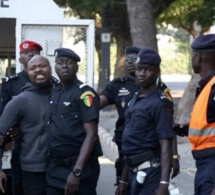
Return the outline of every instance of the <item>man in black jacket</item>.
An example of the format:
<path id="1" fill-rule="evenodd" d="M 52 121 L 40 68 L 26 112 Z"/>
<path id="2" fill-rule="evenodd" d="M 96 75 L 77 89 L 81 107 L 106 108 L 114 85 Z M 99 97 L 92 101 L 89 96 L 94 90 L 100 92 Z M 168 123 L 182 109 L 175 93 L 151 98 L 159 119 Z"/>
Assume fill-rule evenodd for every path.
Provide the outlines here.
<path id="1" fill-rule="evenodd" d="M 21 42 L 19 46 L 20 50 L 20 56 L 19 61 L 23 66 L 23 71 L 20 72 L 14 75 L 12 75 L 8 77 L 4 77 L 2 80 L 2 84 L 0 96 L 0 115 L 1 115 L 7 103 L 14 97 L 18 95 L 21 91 L 22 87 L 24 87 L 26 83 L 31 81 L 30 80 L 27 71 L 27 64 L 32 57 L 36 55 L 40 55 L 41 50 L 43 49 L 41 45 L 35 42 L 28 40 L 24 40 L 26 41 Z M 22 181 L 22 177 L 20 163 L 19 159 L 20 151 L 20 147 L 19 140 L 16 140 L 13 146 L 12 157 L 11 161 L 12 181 L 12 187 L 13 195 L 23 195 Z"/>
<path id="2" fill-rule="evenodd" d="M 49 101 L 51 90 L 51 68 L 48 59 L 38 55 L 32 58 L 29 62 L 27 67 L 29 76 L 31 83 L 29 83 L 23 88 L 23 92 L 11 100 L 6 106 L 2 115 L 0 119 L 0 135 L 5 136 L 8 129 L 14 126 L 18 127 L 20 131 L 21 141 L 21 149 L 20 160 L 22 169 L 23 179 L 24 195 L 46 195 L 46 163 L 47 141 L 48 132 L 47 129 L 47 125 L 50 112 L 49 111 L 50 106 Z M 4 172 L 0 172 L 1 176 Z M 3 150 L 1 147 L 1 154 Z"/>

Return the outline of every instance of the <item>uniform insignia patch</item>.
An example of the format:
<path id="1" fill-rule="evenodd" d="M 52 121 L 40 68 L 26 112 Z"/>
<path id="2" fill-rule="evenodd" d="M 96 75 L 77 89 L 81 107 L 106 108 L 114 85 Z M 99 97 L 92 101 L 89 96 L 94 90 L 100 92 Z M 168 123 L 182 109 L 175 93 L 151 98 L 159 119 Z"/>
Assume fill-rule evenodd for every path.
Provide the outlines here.
<path id="1" fill-rule="evenodd" d="M 63 102 L 63 104 L 66 106 L 68 106 L 72 103 L 68 102 Z"/>
<path id="2" fill-rule="evenodd" d="M 23 46 L 24 49 L 27 49 L 29 45 L 28 43 L 24 43 Z"/>
<path id="3" fill-rule="evenodd" d="M 119 91 L 118 96 L 125 96 L 130 94 L 130 91 L 129 90 L 125 88 L 121 88 Z"/>
<path id="4" fill-rule="evenodd" d="M 169 99 L 166 95 L 162 93 L 160 97 L 162 99 Z"/>
<path id="5" fill-rule="evenodd" d="M 170 89 L 167 88 L 163 91 L 165 95 L 170 101 L 173 101 L 173 99 L 170 92 Z"/>
<path id="6" fill-rule="evenodd" d="M 126 107 L 126 103 L 124 99 L 123 99 L 121 103 L 122 108 L 125 108 Z"/>
<path id="7" fill-rule="evenodd" d="M 93 97 L 95 97 L 95 94 L 94 93 L 90 91 L 87 91 L 83 93 L 82 94 L 80 97 L 80 99 L 83 99 L 84 103 L 87 107 L 91 107 L 91 106 L 93 103 Z"/>

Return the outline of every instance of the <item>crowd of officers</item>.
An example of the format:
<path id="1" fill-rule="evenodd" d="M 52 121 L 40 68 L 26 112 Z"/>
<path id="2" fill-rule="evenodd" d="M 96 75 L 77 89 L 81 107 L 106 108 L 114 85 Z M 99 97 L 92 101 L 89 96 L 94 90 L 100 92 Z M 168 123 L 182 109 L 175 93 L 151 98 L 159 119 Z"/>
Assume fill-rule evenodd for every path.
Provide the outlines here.
<path id="1" fill-rule="evenodd" d="M 8 140 L 8 135 L 13 138 L 13 148 L 11 164 L 12 170 L 12 189 L 14 195 L 67 195 L 71 194 L 82 195 L 95 195 L 100 172 L 98 157 L 102 155 L 102 150 L 98 134 L 99 110 L 110 104 L 114 104 L 118 112 L 115 134 L 113 140 L 118 146 L 119 157 L 116 161 L 116 195 L 169 195 L 168 187 L 170 179 L 178 175 L 180 170 L 176 134 L 181 136 L 188 135 L 191 143 L 193 156 L 196 161 L 197 171 L 195 181 L 195 195 L 215 195 L 215 165 L 214 161 L 215 147 L 215 106 L 214 102 L 215 92 L 214 82 L 215 68 L 215 34 L 200 35 L 192 44 L 192 66 L 195 73 L 199 73 L 202 78 L 196 95 L 197 99 L 191 117 L 190 124 L 175 124 L 173 118 L 173 102 L 169 89 L 161 80 L 161 72 L 160 67 L 161 59 L 157 51 L 150 48 L 141 48 L 130 46 L 125 49 L 125 62 L 128 72 L 128 77 L 117 78 L 110 82 L 99 96 L 93 88 L 80 81 L 77 76 L 80 58 L 73 50 L 65 48 L 56 48 L 55 53 L 55 70 L 59 78 L 59 81 L 53 77 L 49 60 L 39 54 L 42 48 L 38 43 L 27 40 L 20 43 L 20 62 L 23 66 L 23 71 L 15 75 L 3 79 L 1 91 L 0 120 L 0 154 L 2 159 L 4 147 Z M 4 192 L 3 181 L 7 179 L 4 171 L 0 168 L 0 190 Z"/>

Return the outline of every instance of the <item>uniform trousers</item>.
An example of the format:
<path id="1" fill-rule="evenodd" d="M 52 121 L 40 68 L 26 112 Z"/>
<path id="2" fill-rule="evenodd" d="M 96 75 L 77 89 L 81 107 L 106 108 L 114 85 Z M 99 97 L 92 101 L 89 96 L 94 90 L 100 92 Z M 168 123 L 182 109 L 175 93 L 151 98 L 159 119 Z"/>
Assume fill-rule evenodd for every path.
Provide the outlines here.
<path id="1" fill-rule="evenodd" d="M 22 172 L 21 166 L 20 163 L 20 158 L 21 144 L 19 140 L 17 140 L 14 144 L 12 152 L 11 164 L 12 182 L 12 189 L 13 195 L 23 195 Z"/>
<path id="2" fill-rule="evenodd" d="M 209 157 L 211 158 L 200 159 L 196 160 L 196 164 L 197 170 L 195 177 L 195 187 L 194 192 L 195 190 L 195 195 L 202 195 L 211 194 L 215 185 L 215 157 Z"/>
<path id="3" fill-rule="evenodd" d="M 57 163 L 52 160 L 50 160 L 48 164 L 47 175 L 47 185 L 48 183 L 47 190 L 47 195 L 64 195 L 64 190 L 68 176 L 73 171 L 74 165 L 64 166 Z M 99 176 L 100 172 L 100 166 L 98 160 L 99 159 L 93 159 L 85 165 L 83 171 L 82 169 L 82 173 L 78 192 L 73 195 L 96 195 L 96 189 Z"/>
<path id="4" fill-rule="evenodd" d="M 137 178 L 136 180 L 137 172 L 132 172 L 132 170 L 129 171 L 129 175 L 130 193 L 132 195 L 154 195 L 155 190 L 159 187 L 161 175 L 161 168 L 160 166 L 155 168 L 153 167 L 152 167 L 140 170 L 138 171 L 144 171 L 146 174 L 145 180 L 143 184 L 138 183 Z"/>
<path id="5" fill-rule="evenodd" d="M 46 195 L 46 172 L 34 172 L 24 171 L 22 172 L 23 176 L 23 181 L 24 195 Z"/>

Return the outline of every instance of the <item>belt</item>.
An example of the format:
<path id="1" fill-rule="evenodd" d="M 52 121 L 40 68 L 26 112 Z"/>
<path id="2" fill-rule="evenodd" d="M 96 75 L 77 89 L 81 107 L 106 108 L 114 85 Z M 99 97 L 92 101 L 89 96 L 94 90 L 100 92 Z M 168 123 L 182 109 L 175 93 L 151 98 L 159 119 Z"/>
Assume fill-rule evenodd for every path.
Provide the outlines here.
<path id="1" fill-rule="evenodd" d="M 71 157 L 63 159 L 58 159 L 54 157 L 49 153 L 47 154 L 48 158 L 49 158 L 54 162 L 55 162 L 61 165 L 66 166 L 74 165 L 76 162 L 79 156 L 80 155 L 78 155 Z"/>
<path id="2" fill-rule="evenodd" d="M 214 147 L 212 148 L 208 148 L 200 150 L 193 150 L 192 153 L 194 159 L 197 160 L 207 158 L 211 158 L 209 157 L 215 156 L 215 149 Z"/>
<path id="3" fill-rule="evenodd" d="M 159 152 L 157 151 L 150 150 L 136 155 L 130 156 L 125 156 L 124 159 L 126 163 L 130 166 L 134 166 L 140 164 L 140 163 L 148 161 L 153 159 L 154 158 L 158 158 L 158 153 L 157 155 L 155 154 Z"/>
<path id="4" fill-rule="evenodd" d="M 145 161 L 145 162 L 136 167 L 132 169 L 132 172 L 136 172 L 143 169 L 152 167 L 156 167 L 160 166 L 160 163 L 153 162 L 147 161 Z"/>

